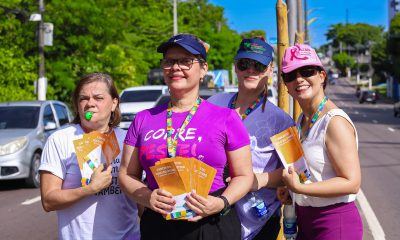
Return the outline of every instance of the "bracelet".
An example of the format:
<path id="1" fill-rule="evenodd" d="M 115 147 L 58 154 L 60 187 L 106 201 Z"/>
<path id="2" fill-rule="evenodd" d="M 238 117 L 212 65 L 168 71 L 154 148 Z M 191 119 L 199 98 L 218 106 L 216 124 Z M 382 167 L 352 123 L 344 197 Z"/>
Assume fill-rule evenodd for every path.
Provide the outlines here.
<path id="1" fill-rule="evenodd" d="M 224 204 L 224 208 L 221 210 L 220 215 L 223 216 L 230 212 L 231 207 L 229 203 L 229 202 L 225 196 L 221 195 L 217 197 L 220 198 L 223 200 Z"/>

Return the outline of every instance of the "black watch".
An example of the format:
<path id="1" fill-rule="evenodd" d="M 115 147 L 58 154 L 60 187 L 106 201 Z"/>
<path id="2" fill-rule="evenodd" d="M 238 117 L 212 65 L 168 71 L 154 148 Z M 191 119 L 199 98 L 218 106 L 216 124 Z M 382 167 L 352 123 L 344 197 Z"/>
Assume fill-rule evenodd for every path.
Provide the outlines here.
<path id="1" fill-rule="evenodd" d="M 218 197 L 222 199 L 224 203 L 224 208 L 221 210 L 220 215 L 223 216 L 230 212 L 231 207 L 229 203 L 229 202 L 225 196 L 221 195 L 219 196 Z"/>

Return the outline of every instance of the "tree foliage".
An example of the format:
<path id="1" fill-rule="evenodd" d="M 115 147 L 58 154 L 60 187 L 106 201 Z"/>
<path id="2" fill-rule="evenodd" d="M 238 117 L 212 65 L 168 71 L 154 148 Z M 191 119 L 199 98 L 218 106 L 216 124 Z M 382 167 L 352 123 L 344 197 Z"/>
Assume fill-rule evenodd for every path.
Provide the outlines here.
<path id="1" fill-rule="evenodd" d="M 399 78 L 400 80 L 400 14 L 397 14 L 391 21 L 389 31 L 387 44 L 387 48 L 392 60 L 390 66 L 390 72 L 394 74 L 398 80 Z"/>
<path id="2" fill-rule="evenodd" d="M 328 41 L 331 41 L 332 46 L 338 50 L 341 46 L 347 52 L 354 54 L 365 53 L 369 52 L 371 55 L 371 64 L 375 70 L 374 73 L 377 74 L 384 82 L 384 77 L 382 73 L 387 70 L 386 35 L 382 26 L 374 26 L 362 23 L 352 24 L 340 24 L 331 25 L 326 35 Z M 348 61 L 347 59 L 347 54 L 341 54 L 335 57 L 336 62 L 340 62 L 341 66 L 337 68 L 343 68 L 342 62 Z"/>
<path id="3" fill-rule="evenodd" d="M 353 57 L 350 56 L 346 53 L 343 52 L 341 53 L 334 54 L 332 58 L 335 63 L 336 67 L 342 72 L 343 75 L 346 71 L 347 66 L 348 67 L 352 69 L 353 68 L 356 66 L 356 62 Z"/>
<path id="4" fill-rule="evenodd" d="M 354 46 L 357 44 L 368 45 L 372 42 L 376 42 L 381 40 L 383 36 L 384 30 L 383 26 L 374 26 L 367 24 L 363 23 L 351 24 L 346 24 L 344 25 L 340 23 L 331 25 L 328 31 L 325 35 L 326 35 L 328 41 L 332 41 L 333 47 L 339 47 L 340 43 L 341 42 L 347 46 Z"/>
<path id="5" fill-rule="evenodd" d="M 116 82 L 117 88 L 121 90 L 126 87 L 145 84 L 150 69 L 159 67 L 159 61 L 162 55 L 156 52 L 157 46 L 173 35 L 173 19 L 172 4 L 170 0 L 127 0 L 123 1 L 107 0 L 88 0 L 84 1 L 66 0 L 45 0 L 45 6 L 44 21 L 54 23 L 53 46 L 45 46 L 45 69 L 48 80 L 47 99 L 57 99 L 69 102 L 72 90 L 80 77 L 90 72 L 105 72 L 110 74 Z M 36 1 L 22 0 L 3 0 L 0 6 L 0 72 L 0 83 L 8 88 L 0 87 L 0 101 L 10 100 L 35 99 L 34 88 L 34 81 L 38 78 L 37 69 L 38 62 L 37 45 L 37 23 L 27 21 L 29 14 L 37 12 Z M 209 69 L 230 69 L 238 45 L 241 39 L 240 35 L 228 27 L 223 8 L 211 4 L 204 0 L 189 0 L 178 3 L 178 20 L 179 32 L 186 32 L 196 34 L 211 45 L 208 57 Z"/>

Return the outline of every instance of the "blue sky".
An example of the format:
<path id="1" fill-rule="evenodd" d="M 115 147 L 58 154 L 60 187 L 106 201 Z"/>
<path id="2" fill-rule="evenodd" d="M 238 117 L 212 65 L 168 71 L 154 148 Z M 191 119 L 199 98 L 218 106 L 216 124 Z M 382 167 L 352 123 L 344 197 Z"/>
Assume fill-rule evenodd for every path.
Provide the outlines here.
<path id="1" fill-rule="evenodd" d="M 309 25 L 311 46 L 318 47 L 326 42 L 325 34 L 331 24 L 341 23 L 345 23 L 346 19 L 346 9 L 348 9 L 348 19 L 349 23 L 365 23 L 373 25 L 382 25 L 387 31 L 388 19 L 388 5 L 387 0 L 307 0 L 308 7 L 311 11 L 307 19 L 316 18 L 314 22 Z M 276 12 L 275 7 L 277 0 L 209 0 L 209 3 L 224 7 L 225 11 L 225 16 L 230 27 L 240 33 L 256 29 L 261 29 L 266 31 L 268 38 L 277 36 L 276 29 Z"/>

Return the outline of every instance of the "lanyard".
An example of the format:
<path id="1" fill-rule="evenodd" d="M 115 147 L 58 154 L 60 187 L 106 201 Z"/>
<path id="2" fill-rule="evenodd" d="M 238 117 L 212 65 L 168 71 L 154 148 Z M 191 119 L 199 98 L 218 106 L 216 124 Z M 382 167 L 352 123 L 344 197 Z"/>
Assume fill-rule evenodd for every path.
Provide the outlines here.
<path id="1" fill-rule="evenodd" d="M 174 131 L 172 127 L 172 105 L 171 101 L 169 102 L 167 112 L 166 127 L 167 125 L 167 136 L 168 156 L 171 157 L 175 157 L 176 155 L 177 141 L 180 133 L 184 131 L 186 127 L 192 119 L 198 108 L 202 100 L 198 97 L 195 103 L 188 114 L 185 119 L 174 138 L 172 140 L 172 136 Z"/>
<path id="2" fill-rule="evenodd" d="M 324 96 L 324 97 L 320 103 L 317 110 L 314 114 L 312 118 L 308 128 L 304 135 L 304 137 L 302 137 L 301 132 L 301 126 L 304 116 L 304 114 L 297 128 L 299 133 L 301 142 L 305 140 L 308 136 L 310 130 L 319 117 L 325 105 L 328 100 L 327 96 Z"/>
<path id="3" fill-rule="evenodd" d="M 245 111 L 244 113 L 240 115 L 242 121 L 258 106 L 261 101 L 263 97 L 263 94 L 261 94 Z M 236 100 L 237 102 L 238 93 L 236 93 L 233 97 L 229 106 L 229 108 L 234 109 L 236 108 Z"/>

